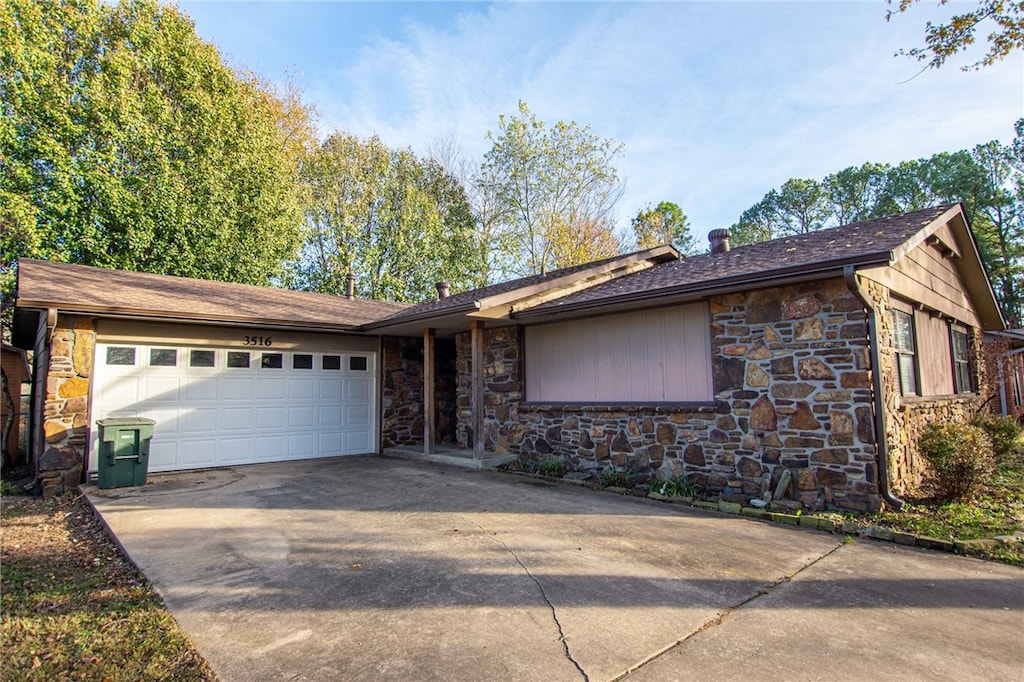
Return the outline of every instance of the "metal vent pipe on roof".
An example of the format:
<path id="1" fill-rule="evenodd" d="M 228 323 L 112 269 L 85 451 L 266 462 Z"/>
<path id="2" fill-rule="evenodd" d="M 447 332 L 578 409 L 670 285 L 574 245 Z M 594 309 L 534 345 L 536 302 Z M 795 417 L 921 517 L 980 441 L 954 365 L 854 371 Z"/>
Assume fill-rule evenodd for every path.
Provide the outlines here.
<path id="1" fill-rule="evenodd" d="M 710 251 L 712 254 L 729 252 L 730 248 L 731 231 L 727 228 L 713 230 L 709 232 L 708 237 L 710 244 Z"/>
<path id="2" fill-rule="evenodd" d="M 442 281 L 435 284 L 438 294 L 438 299 L 447 299 L 450 295 L 450 282 L 446 281 Z"/>
<path id="3" fill-rule="evenodd" d="M 346 296 L 348 300 L 355 300 L 355 288 L 356 276 L 354 272 L 350 271 L 346 274 L 347 286 L 347 292 Z"/>

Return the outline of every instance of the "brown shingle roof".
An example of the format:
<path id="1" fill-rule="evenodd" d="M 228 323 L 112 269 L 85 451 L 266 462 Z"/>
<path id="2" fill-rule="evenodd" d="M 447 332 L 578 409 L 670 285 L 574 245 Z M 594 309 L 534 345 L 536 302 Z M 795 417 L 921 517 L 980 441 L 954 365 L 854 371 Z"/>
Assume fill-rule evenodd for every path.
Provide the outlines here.
<path id="1" fill-rule="evenodd" d="M 144 273 L 130 272 L 23 258 L 19 263 L 17 305 L 24 308 L 56 308 L 68 311 L 213 322 L 251 322 L 296 327 L 340 330 L 352 328 L 408 308 L 407 304 L 358 299 L 352 300 L 333 295 Z"/>
<path id="2" fill-rule="evenodd" d="M 946 205 L 889 217 L 876 219 L 735 248 L 725 253 L 697 255 L 662 264 L 649 270 L 619 278 L 530 309 L 525 316 L 604 304 L 613 300 L 668 295 L 723 286 L 731 283 L 752 285 L 787 274 L 838 268 L 846 264 L 887 263 L 892 252 L 955 205 Z"/>

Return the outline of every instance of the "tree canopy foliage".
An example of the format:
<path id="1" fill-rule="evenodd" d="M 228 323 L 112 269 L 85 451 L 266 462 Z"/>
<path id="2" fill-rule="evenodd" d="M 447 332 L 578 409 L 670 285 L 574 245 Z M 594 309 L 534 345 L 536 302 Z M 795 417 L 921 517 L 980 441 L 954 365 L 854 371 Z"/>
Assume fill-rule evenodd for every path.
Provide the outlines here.
<path id="1" fill-rule="evenodd" d="M 280 274 L 301 243 L 302 193 L 296 160 L 313 136 L 306 111 L 294 96 L 281 98 L 253 77 L 239 75 L 224 65 L 215 47 L 197 37 L 192 22 L 175 8 L 149 0 L 125 0 L 113 6 L 96 0 L 4 0 L 0 5 L 0 247 L 4 292 L 11 292 L 15 259 L 23 256 L 133 270 L 265 285 Z"/>
<path id="2" fill-rule="evenodd" d="M 1024 48 L 1024 3 L 1019 0 L 980 0 L 972 9 L 952 15 L 946 23 L 927 22 L 925 29 L 925 46 L 898 52 L 925 63 L 927 68 L 939 68 L 951 57 L 970 48 L 976 41 L 976 33 L 983 25 L 992 28 L 986 37 L 988 51 L 975 62 L 962 68 L 962 70 L 975 70 L 991 65 L 1009 55 L 1012 51 Z M 886 0 L 891 9 L 887 12 L 886 19 L 890 20 L 894 15 L 906 12 L 920 0 Z M 950 0 L 939 0 L 940 5 L 947 5 Z"/>
<path id="3" fill-rule="evenodd" d="M 390 150 L 377 136 L 364 140 L 341 132 L 330 135 L 303 166 L 303 176 L 311 192 L 306 212 L 306 236 L 303 256 L 294 269 L 294 284 L 302 288 L 344 295 L 349 271 L 357 275 L 356 290 L 361 297 L 400 301 L 418 301 L 432 297 L 436 281 L 450 281 L 456 289 L 472 288 L 478 264 L 473 216 L 461 183 L 434 160 L 417 158 L 410 150 Z"/>
<path id="4" fill-rule="evenodd" d="M 679 206 L 673 202 L 663 201 L 654 207 L 648 206 L 640 210 L 632 220 L 631 225 L 636 242 L 636 249 L 647 249 L 663 244 L 672 244 L 682 255 L 688 255 L 694 252 L 696 248 L 695 241 L 690 229 L 688 218 Z"/>
<path id="5" fill-rule="evenodd" d="M 519 116 L 500 116 L 498 133 L 487 133 L 493 144 L 474 180 L 490 209 L 483 239 L 490 258 L 489 268 L 495 278 L 536 274 L 618 253 L 619 247 L 612 223 L 612 211 L 623 190 L 613 163 L 623 146 L 592 133 L 589 127 L 562 121 L 549 128 L 532 113 L 525 102 L 519 102 Z"/>
<path id="6" fill-rule="evenodd" d="M 1017 138 L 1009 146 L 994 141 L 965 150 L 900 163 L 896 165 L 869 163 L 840 170 L 819 181 L 811 179 L 790 179 L 744 212 L 732 228 L 734 244 L 741 245 L 896 214 L 946 203 L 961 202 L 979 245 L 985 265 L 1008 323 L 1015 327 L 1021 326 L 1024 310 L 1024 123 L 1024 118 L 1016 123 Z"/>

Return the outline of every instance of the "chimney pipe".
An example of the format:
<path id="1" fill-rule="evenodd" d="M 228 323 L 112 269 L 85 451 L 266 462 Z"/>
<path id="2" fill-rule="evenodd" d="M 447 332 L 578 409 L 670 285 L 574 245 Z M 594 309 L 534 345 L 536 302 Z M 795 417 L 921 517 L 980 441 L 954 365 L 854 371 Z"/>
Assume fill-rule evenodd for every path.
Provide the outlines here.
<path id="1" fill-rule="evenodd" d="M 347 300 L 355 300 L 355 286 L 356 276 L 354 272 L 350 271 L 346 274 L 347 286 Z"/>
<path id="2" fill-rule="evenodd" d="M 444 299 L 449 297 L 450 293 L 450 282 L 446 281 L 442 281 L 435 284 L 438 294 L 438 299 Z"/>
<path id="3" fill-rule="evenodd" d="M 713 230 L 709 232 L 708 237 L 711 246 L 709 251 L 713 254 L 729 252 L 730 248 L 731 231 L 727 228 Z"/>

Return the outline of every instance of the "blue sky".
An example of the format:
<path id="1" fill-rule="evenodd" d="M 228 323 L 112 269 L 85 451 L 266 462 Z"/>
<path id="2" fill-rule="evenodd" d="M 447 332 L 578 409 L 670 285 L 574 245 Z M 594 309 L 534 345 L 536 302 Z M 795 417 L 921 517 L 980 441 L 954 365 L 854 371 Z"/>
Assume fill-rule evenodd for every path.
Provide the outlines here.
<path id="1" fill-rule="evenodd" d="M 439 139 L 455 139 L 467 157 L 478 161 L 489 148 L 486 132 L 497 128 L 499 114 L 514 114 L 520 99 L 543 121 L 574 120 L 626 145 L 616 165 L 627 186 L 616 213 L 621 227 L 645 205 L 669 199 L 683 207 L 701 240 L 708 230 L 731 225 L 746 208 L 791 177 L 816 178 L 867 161 L 892 163 L 970 147 L 993 139 L 1012 140 L 1014 120 L 1024 115 L 1024 57 L 1019 53 L 985 70 L 965 73 L 957 69 L 964 61 L 921 73 L 917 63 L 893 53 L 922 43 L 924 22 L 949 12 L 928 1 L 886 23 L 886 4 L 875 2 L 624 2 L 446 3 L 424 2 L 179 2 L 201 36 L 218 46 L 228 62 L 280 83 L 289 71 L 319 112 L 322 132 L 340 129 L 364 136 L 376 134 L 392 147 L 411 147 L 422 155 Z"/>

